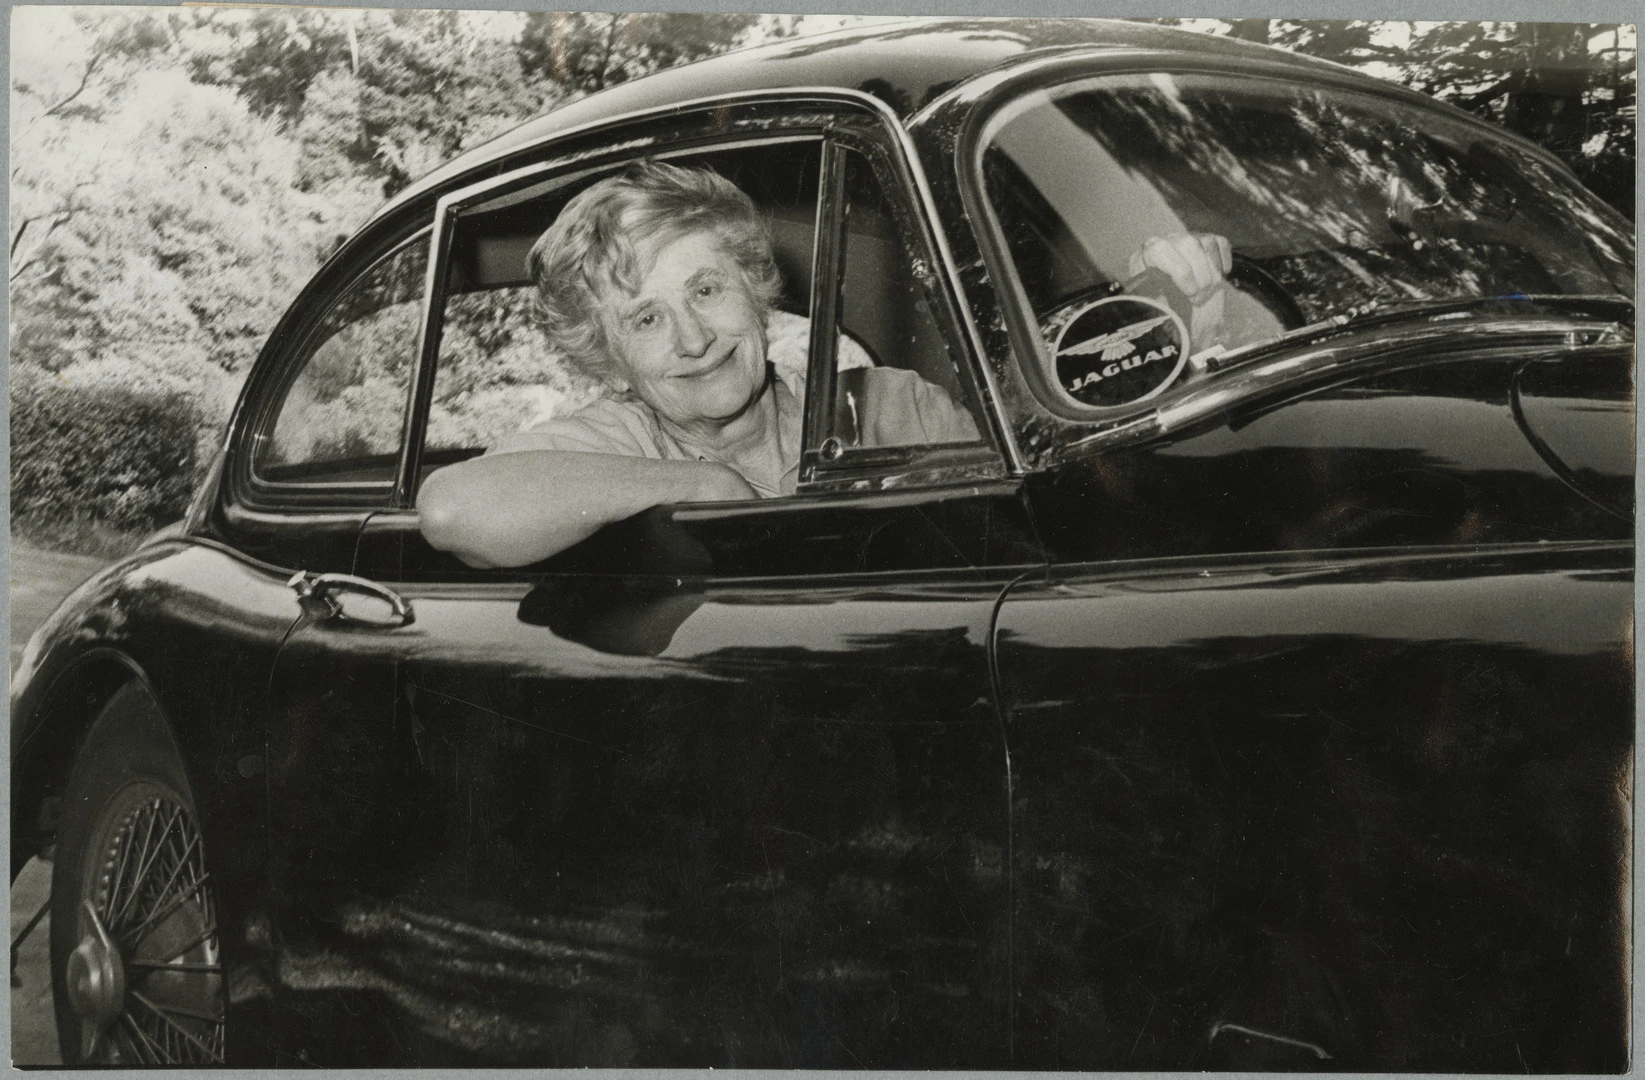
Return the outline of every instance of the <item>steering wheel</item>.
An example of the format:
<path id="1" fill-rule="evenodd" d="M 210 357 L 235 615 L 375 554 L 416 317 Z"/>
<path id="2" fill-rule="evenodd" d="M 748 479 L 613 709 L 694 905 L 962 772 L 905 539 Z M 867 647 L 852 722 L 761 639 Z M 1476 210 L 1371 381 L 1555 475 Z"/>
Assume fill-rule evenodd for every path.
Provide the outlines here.
<path id="1" fill-rule="evenodd" d="M 1254 301 L 1276 320 L 1284 331 L 1291 331 L 1305 325 L 1305 316 L 1289 292 L 1266 270 L 1250 257 L 1239 253 L 1233 253 L 1231 269 L 1226 276 L 1227 283 L 1244 296 Z"/>

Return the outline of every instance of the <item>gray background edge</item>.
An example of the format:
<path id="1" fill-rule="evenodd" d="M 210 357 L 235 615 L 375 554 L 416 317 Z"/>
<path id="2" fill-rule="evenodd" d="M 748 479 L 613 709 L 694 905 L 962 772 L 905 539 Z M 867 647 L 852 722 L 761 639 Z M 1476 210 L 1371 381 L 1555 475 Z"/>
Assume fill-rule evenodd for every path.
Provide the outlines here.
<path id="1" fill-rule="evenodd" d="M 1645 8 L 1638 0 L 1564 0 L 1556 9 L 1545 0 L 1214 0 L 1163 3 L 1158 0 L 1032 0 L 1012 5 L 1000 0 L 825 0 L 818 2 L 783 0 L 754 4 L 732 0 L 661 0 L 641 6 L 594 0 L 558 4 L 512 0 L 470 0 L 464 3 L 375 0 L 361 4 L 326 3 L 288 6 L 442 8 L 509 10 L 552 10 L 745 12 L 755 9 L 775 13 L 916 15 L 939 14 L 988 15 L 1212 17 L 1278 17 L 1298 19 L 1415 19 L 1425 21 L 1556 21 L 1638 23 Z M 0 481 L 9 496 L 9 423 L 0 437 L 0 459 L 6 467 Z M 1639 771 L 1639 696 L 1636 688 L 1642 648 L 1635 637 L 1636 696 L 1635 776 Z M 6 18 L 0 29 L 10 82 L 10 9 L 20 5 L 5 0 Z M 1636 991 L 1632 1004 L 1634 1047 L 1645 1016 L 1645 1002 Z M 8 979 L 7 1008 L 0 1010 L 0 1038 L 9 1052 L 11 1041 Z M 607 1075 L 627 1077 L 675 1075 L 671 1070 L 608 1070 Z M 986 1077 L 992 1080 L 1050 1074 L 948 1073 L 955 1077 Z M 1634 987 L 1640 986 L 1641 956 L 1636 944 L 1630 957 Z M 0 625 L 6 626 L 9 646 L 10 589 L 0 602 Z M 4 844 L 9 851 L 9 798 L 0 808 Z M 0 378 L 5 387 L 9 422 L 9 334 L 0 347 L 7 355 L 7 370 Z M 1642 847 L 1635 811 L 1633 866 L 1639 867 Z M 1641 896 L 1636 886 L 1633 897 L 1633 927 L 1641 925 Z M 417 1078 L 465 1074 L 454 1070 L 418 1070 Z M 398 1075 L 396 1070 L 340 1070 L 345 1074 Z M 0 544 L 10 567 L 10 519 Z M 0 762 L 0 775 L 10 784 L 9 756 Z M 544 1070 L 500 1071 L 509 1075 L 535 1075 Z M 0 119 L 9 139 L 9 107 Z M 9 296 L 0 302 L 9 328 Z M 1636 496 L 1645 489 L 1636 466 Z M 1636 587 L 1635 626 L 1642 608 Z M 1645 195 L 1645 187 L 1636 171 L 1636 190 Z M 170 1075 L 174 1070 L 155 1070 L 146 1075 Z M 762 1076 L 767 1071 L 751 1070 L 743 1075 Z M 1629 1076 L 1638 1072 L 1637 1052 Z M 121 6 L 97 2 L 78 6 Z M 1640 441 L 1636 408 L 1636 448 Z M 805 1074 L 772 1072 L 775 1077 Z M 176 4 L 130 5 L 168 7 Z M 1636 583 L 1639 566 L 1636 544 Z"/>

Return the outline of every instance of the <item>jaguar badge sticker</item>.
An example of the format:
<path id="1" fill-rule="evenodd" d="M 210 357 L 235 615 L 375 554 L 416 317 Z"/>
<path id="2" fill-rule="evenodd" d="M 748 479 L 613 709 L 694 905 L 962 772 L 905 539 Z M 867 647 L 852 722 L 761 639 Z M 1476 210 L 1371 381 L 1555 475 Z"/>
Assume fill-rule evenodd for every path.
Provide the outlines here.
<path id="1" fill-rule="evenodd" d="M 1187 331 L 1181 319 L 1163 303 L 1143 296 L 1114 296 L 1095 301 L 1077 312 L 1063 326 L 1054 343 L 1055 376 L 1063 393 L 1081 405 L 1107 407 L 1134 404 L 1159 394 L 1177 378 L 1190 354 Z"/>

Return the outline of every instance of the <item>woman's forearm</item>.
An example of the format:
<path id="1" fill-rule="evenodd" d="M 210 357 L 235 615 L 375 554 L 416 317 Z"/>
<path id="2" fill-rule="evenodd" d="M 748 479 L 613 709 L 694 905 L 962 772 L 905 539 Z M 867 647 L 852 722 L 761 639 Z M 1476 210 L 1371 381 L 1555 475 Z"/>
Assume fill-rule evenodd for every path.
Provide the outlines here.
<path id="1" fill-rule="evenodd" d="M 587 538 L 602 527 L 663 503 L 751 498 L 754 494 L 740 476 L 723 466 L 707 462 L 657 460 L 606 454 L 537 450 L 481 456 L 435 471 L 424 483 L 417 499 L 422 534 L 432 547 L 449 552 L 470 565 L 482 567 L 518 566 L 540 561 Z"/>

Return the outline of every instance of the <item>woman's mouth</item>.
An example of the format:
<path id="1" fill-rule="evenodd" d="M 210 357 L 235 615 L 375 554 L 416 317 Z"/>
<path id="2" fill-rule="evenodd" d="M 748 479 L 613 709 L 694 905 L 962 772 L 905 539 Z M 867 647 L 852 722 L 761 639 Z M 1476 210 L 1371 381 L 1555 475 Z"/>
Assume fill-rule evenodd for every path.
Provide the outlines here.
<path id="1" fill-rule="evenodd" d="M 694 370 L 674 374 L 672 378 L 684 380 L 691 380 L 704 378 L 714 373 L 724 366 L 735 353 L 735 348 L 726 352 L 716 359 Z"/>

